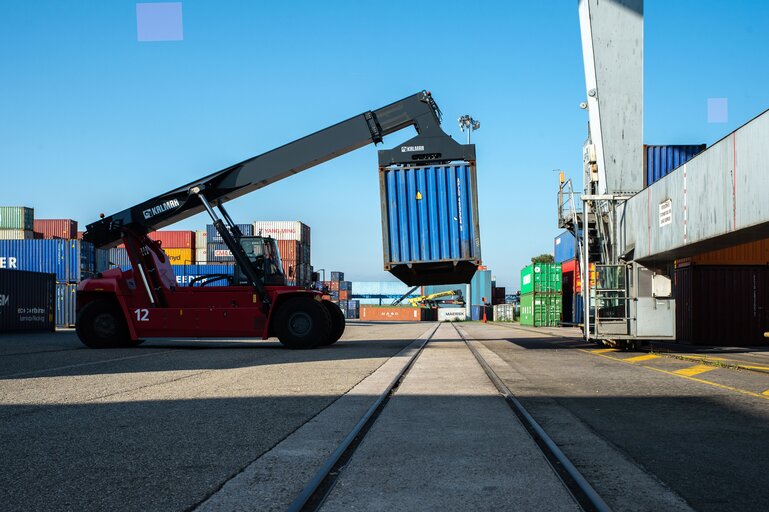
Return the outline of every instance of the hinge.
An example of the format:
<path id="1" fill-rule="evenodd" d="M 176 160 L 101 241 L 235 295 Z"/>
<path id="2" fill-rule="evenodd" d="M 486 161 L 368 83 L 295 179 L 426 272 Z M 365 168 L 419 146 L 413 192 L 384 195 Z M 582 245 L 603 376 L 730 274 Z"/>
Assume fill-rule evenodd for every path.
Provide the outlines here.
<path id="1" fill-rule="evenodd" d="M 382 143 L 382 130 L 380 125 L 376 117 L 372 111 L 369 111 L 363 114 L 366 121 L 371 134 L 371 138 L 374 144 Z"/>

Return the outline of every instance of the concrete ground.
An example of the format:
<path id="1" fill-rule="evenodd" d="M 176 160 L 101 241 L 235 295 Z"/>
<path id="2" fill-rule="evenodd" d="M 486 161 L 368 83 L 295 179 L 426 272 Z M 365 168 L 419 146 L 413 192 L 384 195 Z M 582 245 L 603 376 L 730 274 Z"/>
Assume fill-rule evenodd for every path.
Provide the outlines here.
<path id="1" fill-rule="evenodd" d="M 3 335 L 0 339 L 0 462 L 0 500 L 2 510 L 187 510 L 204 501 L 238 473 L 338 399 L 429 328 L 428 324 L 356 324 L 349 326 L 342 341 L 331 347 L 309 351 L 286 351 L 276 342 L 224 340 L 199 342 L 176 340 L 149 341 L 137 349 L 91 350 L 82 346 L 72 331 L 53 334 Z M 360 399 L 367 405 L 376 395 L 370 394 Z"/>
<path id="2" fill-rule="evenodd" d="M 505 381 L 609 504 L 619 510 L 654 510 L 663 508 L 640 506 L 649 497 L 642 489 L 650 477 L 679 495 L 695 510 L 769 510 L 769 441 L 769 375 L 668 357 L 655 353 L 622 352 L 513 326 L 464 324 L 465 331 L 499 356 L 509 370 Z M 548 330 L 560 335 L 568 335 L 570 330 Z"/>
<path id="3" fill-rule="evenodd" d="M 72 332 L 0 336 L 0 502 L 5 510 L 285 510 L 328 455 L 403 366 L 416 345 L 436 324 L 352 322 L 340 344 L 310 351 L 289 351 L 272 341 L 216 340 L 204 341 L 156 340 L 135 349 L 91 350 L 83 347 Z M 546 332 L 509 326 L 462 323 L 462 330 L 614 510 L 769 510 L 769 442 L 769 374 L 646 353 L 619 352 L 581 343 L 568 328 Z M 325 504 L 326 510 L 505 509 L 572 510 L 573 504 L 513 415 L 451 327 L 443 325 L 356 451 Z"/>

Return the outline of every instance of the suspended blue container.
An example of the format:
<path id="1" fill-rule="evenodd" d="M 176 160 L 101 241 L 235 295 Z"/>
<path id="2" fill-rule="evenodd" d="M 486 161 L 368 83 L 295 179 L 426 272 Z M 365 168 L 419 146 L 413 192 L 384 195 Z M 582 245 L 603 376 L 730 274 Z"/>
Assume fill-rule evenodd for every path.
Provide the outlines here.
<path id="1" fill-rule="evenodd" d="M 698 154 L 706 149 L 706 144 L 701 144 L 697 145 L 644 145 L 644 152 L 645 186 L 649 186 L 662 178 L 691 159 Z"/>
<path id="2" fill-rule="evenodd" d="M 384 268 L 408 285 L 422 285 L 469 282 L 481 262 L 480 235 L 479 230 L 476 171 L 474 163 L 464 162 L 451 164 L 413 167 L 395 166 L 380 168 L 380 184 L 383 232 Z"/>

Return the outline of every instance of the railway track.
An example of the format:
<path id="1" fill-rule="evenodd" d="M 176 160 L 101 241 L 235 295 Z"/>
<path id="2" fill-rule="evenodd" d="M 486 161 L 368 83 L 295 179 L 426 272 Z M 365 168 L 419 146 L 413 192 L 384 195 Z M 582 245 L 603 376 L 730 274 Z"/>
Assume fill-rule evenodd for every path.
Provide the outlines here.
<path id="1" fill-rule="evenodd" d="M 320 510 L 358 447 L 386 407 L 389 401 L 442 324 L 438 323 L 409 359 L 401 370 L 362 416 L 355 426 L 326 460 L 321 467 L 288 508 L 292 512 L 304 512 Z M 458 335 L 471 352 L 490 380 L 495 386 L 544 455 L 558 477 L 581 509 L 591 512 L 600 512 L 612 510 L 608 506 L 555 443 L 524 407 L 462 331 L 452 324 Z"/>

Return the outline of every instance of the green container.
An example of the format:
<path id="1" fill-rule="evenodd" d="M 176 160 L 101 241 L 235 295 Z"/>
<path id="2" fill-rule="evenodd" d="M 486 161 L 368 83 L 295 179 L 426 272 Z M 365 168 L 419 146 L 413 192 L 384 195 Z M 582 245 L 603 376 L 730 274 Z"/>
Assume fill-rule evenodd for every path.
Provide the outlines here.
<path id="1" fill-rule="evenodd" d="M 34 211 L 32 208 L 20 207 L 0 206 L 0 229 L 26 230 L 33 231 L 34 219 Z"/>
<path id="2" fill-rule="evenodd" d="M 520 319 L 521 325 L 540 327 L 555 327 L 560 326 L 561 322 L 562 308 L 562 295 L 559 293 L 543 293 L 541 294 L 529 293 L 521 296 Z"/>
<path id="3" fill-rule="evenodd" d="M 560 263 L 535 263 L 522 269 L 521 274 L 521 294 L 546 292 L 557 293 L 562 292 L 562 271 Z"/>

